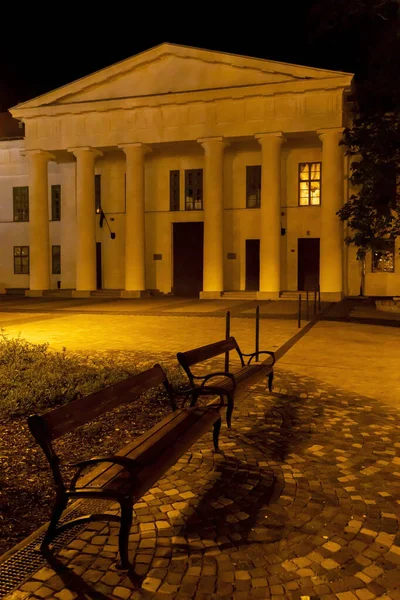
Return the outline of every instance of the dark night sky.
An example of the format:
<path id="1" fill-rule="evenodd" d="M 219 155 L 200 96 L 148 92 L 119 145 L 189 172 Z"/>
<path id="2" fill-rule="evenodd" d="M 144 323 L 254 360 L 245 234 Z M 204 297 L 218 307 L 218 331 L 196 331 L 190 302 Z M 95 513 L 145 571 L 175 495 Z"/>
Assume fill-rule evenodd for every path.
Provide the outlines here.
<path id="1" fill-rule="evenodd" d="M 293 8 L 286 2 L 276 2 L 273 10 L 268 0 L 261 4 L 252 4 L 245 10 L 246 4 L 225 3 L 212 5 L 178 4 L 179 10 L 175 15 L 173 5 L 161 14 L 154 3 L 146 12 L 136 13 L 136 3 L 123 4 L 116 2 L 110 4 L 105 17 L 97 17 L 97 7 L 90 16 L 79 15 L 77 10 L 64 15 L 56 2 L 42 18 L 24 11 L 20 16 L 10 9 L 9 15 L 3 11 L 3 24 L 0 36 L 0 109 L 5 110 L 11 106 L 70 82 L 165 41 L 175 43 L 324 68 L 354 72 L 361 64 L 360 45 L 353 38 L 349 44 L 346 35 L 318 34 L 318 25 L 310 19 L 309 8 L 312 3 L 305 0 L 296 3 L 297 8 Z"/>

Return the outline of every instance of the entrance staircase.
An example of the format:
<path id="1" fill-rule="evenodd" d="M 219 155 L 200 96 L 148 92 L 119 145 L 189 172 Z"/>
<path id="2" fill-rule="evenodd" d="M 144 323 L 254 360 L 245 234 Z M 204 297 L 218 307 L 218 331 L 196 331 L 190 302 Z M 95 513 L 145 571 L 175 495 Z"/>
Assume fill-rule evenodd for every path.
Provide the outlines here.
<path id="1" fill-rule="evenodd" d="M 228 300 L 238 300 L 249 301 L 256 300 L 257 298 L 257 291 L 225 291 L 227 292 L 223 292 L 221 298 Z"/>
<path id="2" fill-rule="evenodd" d="M 280 300 L 298 301 L 299 295 L 301 295 L 302 301 L 306 299 L 306 291 L 294 291 L 288 290 L 290 291 L 284 291 L 280 292 Z M 308 293 L 309 301 L 313 300 L 314 296 L 314 290 L 310 290 Z"/>
<path id="3" fill-rule="evenodd" d="M 91 297 L 102 298 L 120 298 L 122 290 L 120 289 L 100 289 L 91 292 Z"/>

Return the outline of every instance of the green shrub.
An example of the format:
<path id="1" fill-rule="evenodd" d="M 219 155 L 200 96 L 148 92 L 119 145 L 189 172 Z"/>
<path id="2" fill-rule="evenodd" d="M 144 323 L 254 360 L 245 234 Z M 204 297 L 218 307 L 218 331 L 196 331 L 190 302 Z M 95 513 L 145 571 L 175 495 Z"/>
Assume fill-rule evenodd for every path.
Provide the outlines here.
<path id="1" fill-rule="evenodd" d="M 88 356 L 84 355 L 50 350 L 47 344 L 34 344 L 20 338 L 9 339 L 2 330 L 0 336 L 0 414 L 4 416 L 27 416 L 35 412 L 40 412 L 58 405 L 64 404 L 123 379 L 139 371 L 136 366 L 127 360 L 119 360 L 107 355 Z M 166 369 L 174 387 L 181 388 L 186 384 L 183 375 L 178 366 Z M 155 396 L 161 402 L 165 402 L 166 395 L 161 392 Z M 141 364 L 140 371 L 154 364 L 149 360 L 147 365 Z"/>

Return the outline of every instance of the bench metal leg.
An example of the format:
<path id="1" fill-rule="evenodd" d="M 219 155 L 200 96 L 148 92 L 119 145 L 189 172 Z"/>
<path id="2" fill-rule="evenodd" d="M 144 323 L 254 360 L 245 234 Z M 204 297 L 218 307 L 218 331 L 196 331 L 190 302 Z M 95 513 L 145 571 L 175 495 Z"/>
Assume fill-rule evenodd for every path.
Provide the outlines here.
<path id="1" fill-rule="evenodd" d="M 213 438 L 214 448 L 217 453 L 219 450 L 219 436 L 221 427 L 222 419 L 220 418 L 214 423 L 213 428 Z"/>
<path id="2" fill-rule="evenodd" d="M 272 392 L 273 384 L 273 379 L 274 375 L 272 370 L 271 372 L 268 376 L 268 388 L 270 392 Z"/>
<path id="3" fill-rule="evenodd" d="M 234 398 L 233 394 L 228 393 L 227 396 L 227 401 L 228 403 L 226 415 L 227 425 L 230 430 L 231 427 L 231 421 L 234 405 Z"/>
<path id="4" fill-rule="evenodd" d="M 68 500 L 67 496 L 64 494 L 57 495 L 55 504 L 50 523 L 44 538 L 41 544 L 41 549 L 46 548 L 55 536 L 57 531 L 57 525 L 61 516 L 63 512 L 67 506 Z"/>
<path id="5" fill-rule="evenodd" d="M 119 535 L 119 541 L 120 567 L 123 569 L 129 569 L 130 566 L 128 554 L 128 546 L 129 536 L 133 518 L 133 501 L 131 497 L 126 497 L 122 500 L 120 500 L 121 510 L 121 519 Z"/>

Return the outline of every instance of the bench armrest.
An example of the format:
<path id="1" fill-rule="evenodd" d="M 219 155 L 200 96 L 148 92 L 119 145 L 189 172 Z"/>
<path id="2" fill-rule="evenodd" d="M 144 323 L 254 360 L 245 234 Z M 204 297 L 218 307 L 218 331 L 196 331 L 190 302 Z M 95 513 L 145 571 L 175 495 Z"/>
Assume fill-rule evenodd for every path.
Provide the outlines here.
<path id="1" fill-rule="evenodd" d="M 234 390 L 236 387 L 236 381 L 233 373 L 227 372 L 214 372 L 212 373 L 207 375 L 203 377 L 203 382 L 200 386 L 201 390 L 203 388 L 207 381 L 208 381 L 212 378 L 216 377 L 220 377 L 222 376 L 231 379 L 233 386 Z"/>
<path id="2" fill-rule="evenodd" d="M 107 462 L 117 464 L 123 467 L 128 469 L 134 475 L 134 469 L 138 467 L 134 460 L 126 457 L 113 455 L 106 455 L 104 456 L 99 456 L 86 460 L 75 463 L 68 464 L 68 466 L 73 467 L 78 467 L 78 469 L 71 481 L 70 486 L 71 490 L 75 488 L 76 484 L 84 469 L 95 464 Z"/>
<path id="3" fill-rule="evenodd" d="M 224 405 L 223 397 L 224 395 L 223 391 L 219 388 L 207 387 L 199 387 L 201 386 L 195 388 L 191 388 L 187 390 L 183 390 L 182 392 L 178 392 L 174 395 L 183 397 L 180 408 L 183 408 L 187 400 L 187 397 L 192 397 L 191 406 L 195 406 L 195 401 L 196 401 L 198 396 L 205 396 L 216 393 L 215 394 L 220 396 L 221 401 L 220 406 Z M 193 398 L 195 398 L 195 400 L 193 403 Z"/>
<path id="4" fill-rule="evenodd" d="M 276 361 L 275 357 L 275 353 L 270 351 L 260 351 L 249 354 L 242 354 L 242 356 L 250 357 L 247 363 L 249 366 L 254 357 L 261 354 L 267 354 L 271 356 L 273 360 L 273 361 L 270 366 L 272 366 L 274 365 Z"/>

